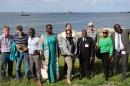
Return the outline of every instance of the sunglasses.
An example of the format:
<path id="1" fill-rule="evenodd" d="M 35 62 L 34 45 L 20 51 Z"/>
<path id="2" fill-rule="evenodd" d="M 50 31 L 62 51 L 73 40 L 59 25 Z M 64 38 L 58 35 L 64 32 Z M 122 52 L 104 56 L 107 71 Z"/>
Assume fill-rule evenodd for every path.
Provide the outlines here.
<path id="1" fill-rule="evenodd" d="M 89 27 L 94 27 L 94 25 L 90 25 Z"/>
<path id="2" fill-rule="evenodd" d="M 70 35 L 72 33 L 67 33 L 65 34 Z"/>
<path id="3" fill-rule="evenodd" d="M 108 32 L 103 32 L 103 34 L 108 34 Z"/>

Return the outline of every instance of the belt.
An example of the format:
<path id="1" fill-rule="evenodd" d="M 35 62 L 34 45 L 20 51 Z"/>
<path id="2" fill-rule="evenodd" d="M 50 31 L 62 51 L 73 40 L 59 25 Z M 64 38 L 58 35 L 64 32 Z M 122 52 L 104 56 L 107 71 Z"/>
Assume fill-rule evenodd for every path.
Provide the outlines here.
<path id="1" fill-rule="evenodd" d="M 1 52 L 4 53 L 11 53 L 9 52 Z"/>

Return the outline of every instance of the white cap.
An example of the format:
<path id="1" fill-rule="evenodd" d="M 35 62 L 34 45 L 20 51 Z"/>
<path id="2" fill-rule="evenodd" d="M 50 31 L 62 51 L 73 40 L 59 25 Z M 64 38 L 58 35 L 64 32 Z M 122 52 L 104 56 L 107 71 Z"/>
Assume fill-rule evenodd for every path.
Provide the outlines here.
<path id="1" fill-rule="evenodd" d="M 94 25 L 91 21 L 90 23 L 89 21 L 88 26 L 90 26 Z"/>

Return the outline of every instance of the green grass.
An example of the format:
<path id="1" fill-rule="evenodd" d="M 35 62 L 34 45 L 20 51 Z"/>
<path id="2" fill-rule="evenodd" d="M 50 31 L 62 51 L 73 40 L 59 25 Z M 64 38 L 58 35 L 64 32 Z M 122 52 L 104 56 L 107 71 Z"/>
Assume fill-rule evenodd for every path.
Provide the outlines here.
<path id="1" fill-rule="evenodd" d="M 128 72 L 128 78 L 126 80 L 122 81 L 120 77 L 121 77 L 120 73 L 117 75 L 109 78 L 109 81 L 105 81 L 103 77 L 102 68 L 101 62 L 100 60 L 96 60 L 95 65 L 97 74 L 89 80 L 85 78 L 81 80 L 78 79 L 78 77 L 74 77 L 72 81 L 72 83 L 73 84 L 69 85 L 66 83 L 66 78 L 61 78 L 63 79 L 59 80 L 55 83 L 51 83 L 51 84 L 46 81 L 43 82 L 43 85 L 45 86 L 130 86 L 130 63 L 129 61 Z M 11 81 L 7 80 L 9 79 L 4 80 L 4 81 L 0 79 L 0 86 L 37 86 L 37 82 L 32 83 L 25 80 L 24 79 L 23 77 L 20 81 L 18 81 L 15 79 Z M 60 70 L 60 74 L 63 75 L 63 69 L 64 61 L 63 57 L 61 57 L 59 58 Z M 75 66 L 75 72 L 78 73 L 79 71 L 79 64 L 78 59 L 76 59 Z M 15 62 L 14 63 L 14 67 L 13 74 L 16 75 Z M 22 68 L 22 73 L 24 70 L 22 66 Z M 0 76 L 1 78 L 1 74 Z"/>

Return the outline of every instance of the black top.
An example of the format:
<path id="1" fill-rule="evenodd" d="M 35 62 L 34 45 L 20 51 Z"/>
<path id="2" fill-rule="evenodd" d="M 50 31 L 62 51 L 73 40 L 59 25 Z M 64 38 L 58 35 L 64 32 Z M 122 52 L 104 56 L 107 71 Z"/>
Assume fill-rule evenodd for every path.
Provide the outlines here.
<path id="1" fill-rule="evenodd" d="M 74 54 L 75 49 L 75 45 L 73 39 L 73 37 L 66 37 L 66 38 L 71 46 L 72 46 L 71 51 L 72 54 Z"/>

